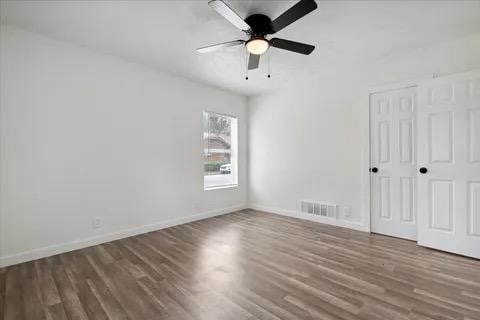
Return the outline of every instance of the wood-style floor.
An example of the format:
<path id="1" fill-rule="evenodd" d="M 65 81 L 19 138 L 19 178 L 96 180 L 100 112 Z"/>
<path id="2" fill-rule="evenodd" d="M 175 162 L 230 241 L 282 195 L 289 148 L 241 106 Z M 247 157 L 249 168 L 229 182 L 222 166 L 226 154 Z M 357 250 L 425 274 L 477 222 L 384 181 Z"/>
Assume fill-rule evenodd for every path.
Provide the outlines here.
<path id="1" fill-rule="evenodd" d="M 418 319 L 480 319 L 480 261 L 419 247 L 413 242 L 349 230 L 271 214 L 246 210 L 240 212 L 191 223 L 6 268 L 0 271 L 0 319 L 110 319 L 114 320 L 181 319 L 367 319 L 371 320 Z"/>

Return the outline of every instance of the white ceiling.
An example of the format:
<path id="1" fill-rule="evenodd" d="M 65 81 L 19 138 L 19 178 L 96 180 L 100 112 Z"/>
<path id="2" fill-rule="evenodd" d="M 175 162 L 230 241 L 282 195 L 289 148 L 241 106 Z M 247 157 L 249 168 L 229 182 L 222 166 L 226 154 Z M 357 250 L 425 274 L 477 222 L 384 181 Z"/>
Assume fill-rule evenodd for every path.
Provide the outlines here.
<path id="1" fill-rule="evenodd" d="M 262 59 L 260 71 L 251 72 L 249 81 L 244 80 L 245 62 L 243 47 L 230 48 L 220 52 L 201 54 L 195 52 L 196 47 L 244 38 L 244 34 L 212 10 L 207 4 L 208 0 L 184 1 L 137 1 L 53 0 L 9 1 L 1 0 L 1 22 L 41 33 L 140 63 L 242 94 L 251 95 L 282 88 L 299 81 L 310 81 L 321 78 L 325 80 L 354 65 L 366 64 L 389 55 L 461 37 L 480 32 L 480 1 L 318 1 L 318 9 L 280 32 L 274 36 L 316 45 L 316 49 L 309 57 L 276 49 L 271 50 L 272 79 L 266 79 L 266 60 Z M 243 17 L 253 13 L 262 13 L 275 18 L 297 1 L 284 1 L 224 0 Z"/>

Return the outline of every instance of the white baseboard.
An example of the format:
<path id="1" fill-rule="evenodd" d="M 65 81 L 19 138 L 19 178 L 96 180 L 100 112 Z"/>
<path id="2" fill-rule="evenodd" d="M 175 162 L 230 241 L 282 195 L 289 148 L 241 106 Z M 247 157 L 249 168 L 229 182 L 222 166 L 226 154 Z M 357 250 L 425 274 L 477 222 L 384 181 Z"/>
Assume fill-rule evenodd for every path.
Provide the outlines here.
<path id="1" fill-rule="evenodd" d="M 282 209 L 265 206 L 254 204 L 250 204 L 248 207 L 252 209 L 267 212 L 300 219 L 312 221 L 320 223 L 332 225 L 351 229 L 366 232 L 370 232 L 370 229 L 361 222 L 349 221 L 345 220 L 306 214 L 299 211 L 289 210 Z"/>
<path id="2" fill-rule="evenodd" d="M 58 254 L 80 249 L 104 243 L 129 237 L 186 223 L 200 220 L 233 212 L 247 208 L 246 204 L 233 207 L 225 208 L 214 210 L 193 215 L 176 219 L 172 219 L 155 223 L 127 229 L 107 234 L 75 240 L 65 243 L 48 246 L 5 256 L 0 256 L 0 267 L 4 267 L 20 263 L 34 260 Z"/>

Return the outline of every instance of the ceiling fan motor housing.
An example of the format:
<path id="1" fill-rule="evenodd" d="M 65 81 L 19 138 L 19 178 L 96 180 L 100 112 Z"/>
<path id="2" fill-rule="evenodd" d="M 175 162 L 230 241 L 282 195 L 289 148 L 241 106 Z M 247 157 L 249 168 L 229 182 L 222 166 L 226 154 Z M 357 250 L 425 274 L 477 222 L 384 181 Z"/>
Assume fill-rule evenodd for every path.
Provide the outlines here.
<path id="1" fill-rule="evenodd" d="M 251 30 L 249 30 L 249 34 L 254 37 L 263 37 L 268 34 L 272 34 L 274 33 L 271 20 L 268 16 L 261 14 L 253 14 L 246 18 L 245 21 L 251 28 Z"/>

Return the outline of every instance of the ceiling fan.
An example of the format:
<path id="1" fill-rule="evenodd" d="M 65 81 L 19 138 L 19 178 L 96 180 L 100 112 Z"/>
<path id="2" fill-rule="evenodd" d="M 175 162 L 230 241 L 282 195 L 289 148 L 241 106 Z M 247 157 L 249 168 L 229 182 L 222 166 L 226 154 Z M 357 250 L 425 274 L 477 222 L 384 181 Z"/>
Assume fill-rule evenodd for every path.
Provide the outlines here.
<path id="1" fill-rule="evenodd" d="M 267 35 L 274 34 L 316 9 L 317 5 L 314 0 L 301 0 L 278 17 L 272 21 L 268 16 L 261 14 L 253 14 L 243 19 L 224 2 L 221 0 L 211 0 L 207 4 L 239 29 L 246 33 L 249 38 L 248 40 L 237 40 L 199 48 L 196 51 L 200 53 L 205 53 L 228 47 L 243 45 L 244 44 L 249 54 L 248 61 L 248 70 L 257 69 L 259 65 L 260 57 L 263 54 L 271 47 L 282 49 L 306 55 L 309 55 L 315 48 L 315 46 L 288 40 L 277 38 L 267 39 Z"/>

